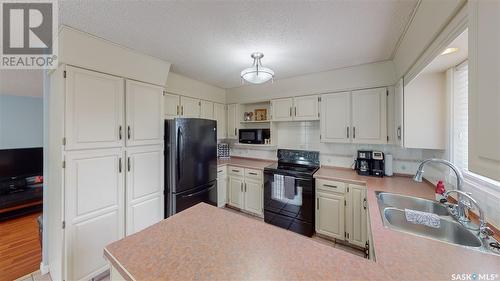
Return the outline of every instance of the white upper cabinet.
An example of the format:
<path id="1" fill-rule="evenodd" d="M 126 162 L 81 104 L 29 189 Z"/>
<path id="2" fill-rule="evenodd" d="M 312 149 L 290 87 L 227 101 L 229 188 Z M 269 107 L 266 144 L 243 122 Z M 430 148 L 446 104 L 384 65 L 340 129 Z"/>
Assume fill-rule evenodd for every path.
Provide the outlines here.
<path id="1" fill-rule="evenodd" d="M 199 118 L 200 116 L 200 104 L 201 104 L 200 100 L 192 98 L 181 96 L 180 101 L 180 114 L 182 117 L 193 118 Z"/>
<path id="2" fill-rule="evenodd" d="M 469 127 L 468 168 L 472 172 L 500 181 L 500 110 L 500 85 L 499 81 L 500 73 L 500 35 L 498 27 L 500 26 L 500 1 L 469 1 L 469 117 Z"/>
<path id="3" fill-rule="evenodd" d="M 318 96 L 315 95 L 311 96 L 307 96 L 291 98 L 271 100 L 272 114 L 272 121 L 290 121 L 295 120 L 299 121 L 312 120 L 319 120 L 318 107 Z"/>
<path id="4" fill-rule="evenodd" d="M 350 141 L 350 131 L 350 92 L 341 92 L 332 94 L 322 95 L 321 100 L 321 116 L 320 120 L 321 132 L 321 142 L 335 142 L 346 143 Z"/>
<path id="5" fill-rule="evenodd" d="M 344 92 L 321 95 L 321 112 L 320 116 L 321 130 L 321 142 L 354 143 L 379 144 L 384 144 L 388 142 L 387 129 L 387 88 L 376 88 L 349 92 Z"/>
<path id="6" fill-rule="evenodd" d="M 66 96 L 65 113 L 66 117 L 65 124 L 66 150 L 91 148 L 122 147 L 125 134 L 124 121 L 124 79 L 109 75 L 68 66 L 66 68 Z"/>
<path id="7" fill-rule="evenodd" d="M 239 119 L 239 114 L 238 105 L 236 104 L 229 104 L 227 107 L 227 138 L 232 139 L 237 139 L 238 137 Z"/>
<path id="8" fill-rule="evenodd" d="M 294 98 L 294 113 L 293 120 L 319 120 L 319 113 L 318 96 L 314 95 L 312 96 L 308 96 L 298 97 Z"/>
<path id="9" fill-rule="evenodd" d="M 224 104 L 214 103 L 214 118 L 217 122 L 217 139 L 222 139 L 226 138 L 226 119 L 227 121 L 226 107 Z"/>
<path id="10" fill-rule="evenodd" d="M 200 117 L 204 119 L 214 119 L 214 103 L 209 101 L 201 100 L 200 105 Z"/>
<path id="11" fill-rule="evenodd" d="M 271 101 L 272 115 L 272 120 L 275 121 L 289 121 L 293 119 L 293 98 L 289 98 L 285 99 L 281 99 L 273 100 Z"/>
<path id="12" fill-rule="evenodd" d="M 404 87 L 404 93 L 403 107 L 404 121 L 404 147 L 408 148 L 431 149 L 445 149 L 446 139 L 446 73 L 421 73 Z"/>
<path id="13" fill-rule="evenodd" d="M 383 144 L 387 143 L 387 108 L 387 88 L 377 88 L 375 89 L 370 89 L 355 91 L 352 92 L 352 142 L 357 143 Z"/>
<path id="14" fill-rule="evenodd" d="M 163 136 L 164 132 L 163 127 L 163 93 L 164 89 L 161 87 L 136 81 L 126 80 L 126 122 L 127 126 L 126 131 L 127 136 L 126 141 L 127 146 L 148 145 L 164 143 Z"/>
<path id="15" fill-rule="evenodd" d="M 163 219 L 164 214 L 163 193 L 163 177 L 164 173 L 163 164 L 163 145 L 138 147 L 127 149 L 127 156 L 125 165 L 126 169 L 127 188 L 126 193 L 126 233 L 129 235 L 139 231 Z"/>
<path id="16" fill-rule="evenodd" d="M 402 146 L 404 143 L 403 139 L 404 137 L 403 114 L 404 102 L 403 104 L 404 98 L 403 100 L 404 94 L 404 88 L 403 79 L 400 79 L 395 86 L 394 105 L 394 118 L 395 144 Z"/>
<path id="17" fill-rule="evenodd" d="M 178 116 L 180 111 L 180 97 L 177 95 L 170 94 L 166 93 L 164 97 L 164 114 L 166 119 L 172 119 Z"/>

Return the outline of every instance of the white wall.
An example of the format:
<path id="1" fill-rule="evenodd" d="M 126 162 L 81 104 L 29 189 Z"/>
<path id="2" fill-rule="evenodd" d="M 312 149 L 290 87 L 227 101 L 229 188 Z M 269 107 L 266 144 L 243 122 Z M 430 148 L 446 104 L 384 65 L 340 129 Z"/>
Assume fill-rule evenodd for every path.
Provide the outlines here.
<path id="1" fill-rule="evenodd" d="M 405 146 L 413 148 L 445 149 L 446 135 L 446 75 L 444 71 L 437 73 L 429 73 L 421 74 L 410 83 L 404 90 L 404 100 Z"/>
<path id="2" fill-rule="evenodd" d="M 26 148 L 43 146 L 43 101 L 42 97 L 15 96 L 9 95 L 0 95 L 0 149 Z"/>
<path id="3" fill-rule="evenodd" d="M 227 103 L 242 103 L 253 102 L 285 97 L 308 95 L 356 89 L 395 85 L 395 71 L 393 63 L 390 61 L 376 63 L 367 64 L 300 76 L 278 80 L 273 83 L 267 83 L 259 85 L 247 85 L 235 88 L 227 89 Z"/>
<path id="4" fill-rule="evenodd" d="M 226 103 L 226 92 L 224 89 L 199 81 L 176 73 L 170 72 L 166 84 L 166 91 L 170 93 L 191 97 L 221 103 Z"/>

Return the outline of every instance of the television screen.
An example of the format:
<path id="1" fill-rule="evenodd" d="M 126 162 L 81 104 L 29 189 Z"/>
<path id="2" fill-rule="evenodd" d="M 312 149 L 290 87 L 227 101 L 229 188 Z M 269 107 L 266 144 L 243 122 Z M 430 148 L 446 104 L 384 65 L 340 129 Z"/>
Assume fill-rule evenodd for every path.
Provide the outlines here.
<path id="1" fill-rule="evenodd" d="M 43 148 L 25 148 L 21 149 L 12 149 L 0 150 L 0 180 L 16 177 L 24 177 L 38 175 L 42 175 L 43 169 Z"/>

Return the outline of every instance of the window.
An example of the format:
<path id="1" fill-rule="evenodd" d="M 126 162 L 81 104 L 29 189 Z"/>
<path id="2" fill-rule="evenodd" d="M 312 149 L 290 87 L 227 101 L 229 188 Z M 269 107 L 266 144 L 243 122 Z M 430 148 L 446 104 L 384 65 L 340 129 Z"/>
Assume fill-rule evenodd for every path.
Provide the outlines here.
<path id="1" fill-rule="evenodd" d="M 452 118 L 451 127 L 451 161 L 461 169 L 463 173 L 467 183 L 482 189 L 485 188 L 492 188 L 498 190 L 500 187 L 500 182 L 482 176 L 468 171 L 468 67 L 467 60 L 453 68 L 452 91 L 451 118 Z"/>
<path id="2" fill-rule="evenodd" d="M 455 165 L 456 165 L 466 172 L 468 169 L 468 66 L 467 61 L 453 68 L 453 74 L 452 119 L 452 159 Z"/>

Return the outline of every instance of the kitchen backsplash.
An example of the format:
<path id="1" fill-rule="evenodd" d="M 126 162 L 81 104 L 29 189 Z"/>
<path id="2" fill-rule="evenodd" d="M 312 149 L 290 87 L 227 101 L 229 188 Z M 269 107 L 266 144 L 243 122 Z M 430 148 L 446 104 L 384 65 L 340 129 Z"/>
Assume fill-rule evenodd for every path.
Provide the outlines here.
<path id="1" fill-rule="evenodd" d="M 414 174 L 418 167 L 420 161 L 430 158 L 439 158 L 448 159 L 447 150 L 441 150 L 411 149 L 400 147 L 396 145 L 375 145 L 353 144 L 321 143 L 319 137 L 320 133 L 319 122 L 315 121 L 305 121 L 303 122 L 282 122 L 275 124 L 276 128 L 272 132 L 272 138 L 277 144 L 277 148 L 311 150 L 319 151 L 321 165 L 343 167 L 350 168 L 353 164 L 357 150 L 377 150 L 393 155 L 393 172 L 401 174 Z M 500 192 L 489 190 L 479 189 L 466 182 L 464 188 L 467 191 L 472 192 L 473 196 L 478 200 L 485 210 L 488 220 L 497 227 L 500 227 L 500 209 L 497 204 L 500 199 Z M 231 156 L 238 156 L 272 160 L 276 160 L 276 149 L 254 146 L 250 147 L 234 145 L 234 140 L 230 149 Z M 455 179 L 450 173 L 448 169 L 442 166 L 430 165 L 425 168 L 424 177 L 435 185 L 438 180 L 444 180 L 447 189 L 454 189 Z"/>
<path id="2" fill-rule="evenodd" d="M 423 159 L 424 150 L 420 149 L 405 149 L 395 145 L 370 145 L 356 144 L 322 143 L 320 141 L 319 121 L 304 121 L 302 122 L 284 122 L 276 123 L 276 127 L 272 132 L 272 138 L 277 144 L 277 148 L 311 150 L 320 151 L 320 161 L 322 165 L 344 167 L 348 168 L 353 166 L 355 157 L 357 150 L 377 150 L 393 155 L 393 169 L 395 173 L 412 174 L 416 171 L 419 162 Z M 242 147 L 235 145 L 231 145 L 231 155 L 276 160 L 276 149 L 253 147 Z"/>

